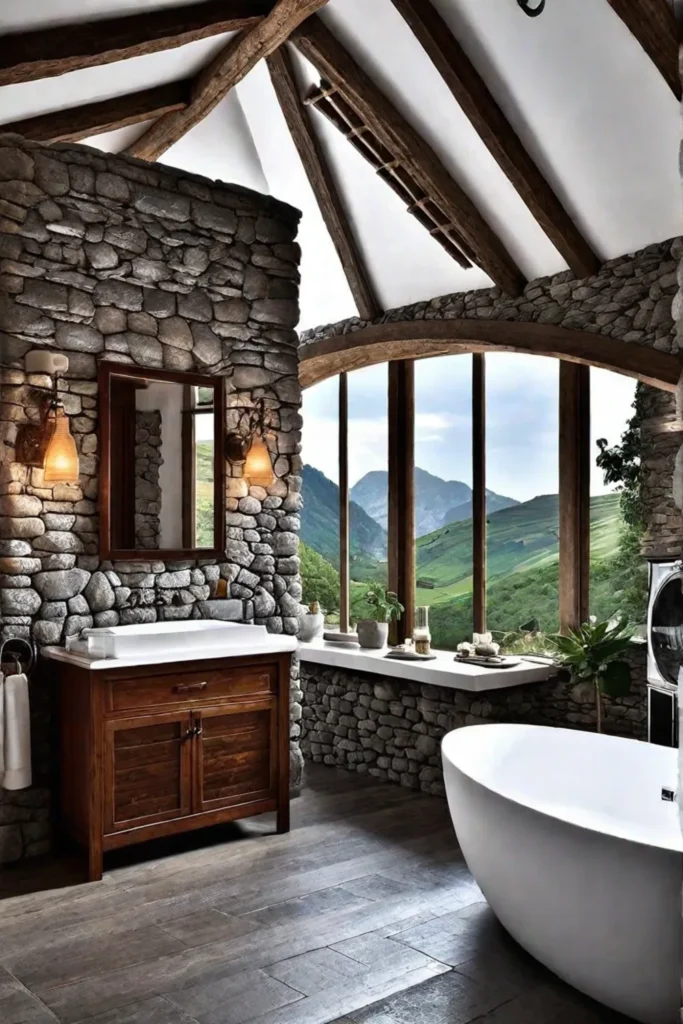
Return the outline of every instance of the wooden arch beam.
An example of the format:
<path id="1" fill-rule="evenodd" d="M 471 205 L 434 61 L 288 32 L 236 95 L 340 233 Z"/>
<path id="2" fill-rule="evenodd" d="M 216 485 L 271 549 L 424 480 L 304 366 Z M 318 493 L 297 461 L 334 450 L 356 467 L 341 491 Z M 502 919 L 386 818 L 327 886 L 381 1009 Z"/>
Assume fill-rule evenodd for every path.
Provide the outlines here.
<path id="1" fill-rule="evenodd" d="M 538 323 L 455 319 L 445 320 L 391 322 L 375 325 L 342 335 L 336 335 L 300 346 L 299 378 L 304 389 L 342 372 L 394 360 L 417 359 L 456 353 L 508 351 L 552 357 L 579 364 L 611 370 L 639 380 L 651 386 L 675 393 L 683 366 L 683 361 L 676 356 L 597 334 Z"/>

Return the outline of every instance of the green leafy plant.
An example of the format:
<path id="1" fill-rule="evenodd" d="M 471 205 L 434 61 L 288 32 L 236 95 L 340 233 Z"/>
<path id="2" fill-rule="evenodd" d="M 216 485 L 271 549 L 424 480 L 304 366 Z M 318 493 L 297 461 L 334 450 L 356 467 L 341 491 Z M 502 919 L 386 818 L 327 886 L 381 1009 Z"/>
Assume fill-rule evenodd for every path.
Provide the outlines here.
<path id="1" fill-rule="evenodd" d="M 629 694 L 631 679 L 631 667 L 623 658 L 627 654 L 634 632 L 625 617 L 615 621 L 608 620 L 599 622 L 592 619 L 575 630 L 570 630 L 566 635 L 556 634 L 548 638 L 554 647 L 558 662 L 570 671 L 572 679 L 580 683 L 592 683 L 595 691 L 597 732 L 602 732 L 602 694 L 614 698 Z"/>
<path id="2" fill-rule="evenodd" d="M 379 582 L 371 583 L 365 595 L 365 601 L 372 613 L 371 617 L 381 623 L 391 622 L 393 618 L 398 618 L 405 610 L 395 593 L 389 591 Z"/>

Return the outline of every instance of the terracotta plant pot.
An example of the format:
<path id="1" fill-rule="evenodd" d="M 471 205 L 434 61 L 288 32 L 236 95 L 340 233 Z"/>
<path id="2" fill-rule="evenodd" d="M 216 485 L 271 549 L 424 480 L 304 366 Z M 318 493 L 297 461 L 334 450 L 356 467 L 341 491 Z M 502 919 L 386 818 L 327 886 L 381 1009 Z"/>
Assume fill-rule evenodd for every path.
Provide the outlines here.
<path id="1" fill-rule="evenodd" d="M 388 623 L 382 623 L 372 619 L 358 620 L 357 627 L 358 639 L 360 647 L 368 649 L 381 649 L 387 645 L 389 627 Z"/>

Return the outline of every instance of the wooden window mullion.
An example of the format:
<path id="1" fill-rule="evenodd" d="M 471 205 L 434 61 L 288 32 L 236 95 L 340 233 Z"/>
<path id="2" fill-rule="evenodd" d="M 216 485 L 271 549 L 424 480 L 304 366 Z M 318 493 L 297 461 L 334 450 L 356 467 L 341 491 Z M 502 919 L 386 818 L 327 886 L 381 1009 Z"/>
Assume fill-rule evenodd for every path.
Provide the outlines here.
<path id="1" fill-rule="evenodd" d="M 485 358 L 484 354 L 473 353 L 472 358 L 472 471 L 473 475 L 472 500 L 472 549 L 473 571 L 473 631 L 481 633 L 486 631 L 486 554 L 487 536 L 486 513 L 486 389 Z"/>
<path id="2" fill-rule="evenodd" d="M 589 612 L 590 518 L 590 367 L 561 360 L 559 372 L 559 617 L 561 631 L 577 627 L 587 619 Z"/>
<path id="3" fill-rule="evenodd" d="M 388 366 L 388 425 L 389 429 L 388 480 L 388 589 L 396 592 L 406 609 L 400 621 L 392 625 L 391 642 L 399 642 L 411 635 L 414 626 L 415 588 L 416 578 L 415 563 L 414 443 L 415 411 L 414 362 L 409 360 L 391 361 Z"/>
<path id="4" fill-rule="evenodd" d="M 350 619 L 350 549 L 349 504 L 348 447 L 348 375 L 343 371 L 339 376 L 338 439 L 339 483 L 339 556 L 340 578 L 340 632 L 348 632 Z"/>

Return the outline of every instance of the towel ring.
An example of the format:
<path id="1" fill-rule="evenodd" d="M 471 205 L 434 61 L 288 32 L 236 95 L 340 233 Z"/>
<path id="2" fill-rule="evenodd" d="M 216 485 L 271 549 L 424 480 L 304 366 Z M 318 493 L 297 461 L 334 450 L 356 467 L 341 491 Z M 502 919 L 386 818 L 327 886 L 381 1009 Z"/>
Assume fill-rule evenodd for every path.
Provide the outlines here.
<path id="1" fill-rule="evenodd" d="M 14 662 L 17 674 L 22 672 L 28 677 L 34 668 L 37 658 L 37 649 L 35 643 L 21 638 L 11 638 L 4 641 L 0 646 L 0 664 L 9 660 Z"/>

